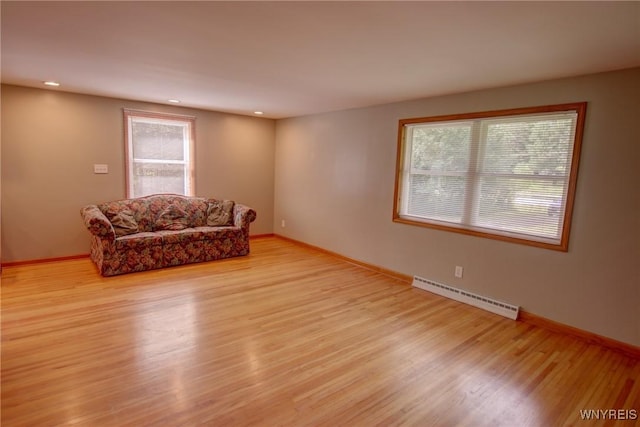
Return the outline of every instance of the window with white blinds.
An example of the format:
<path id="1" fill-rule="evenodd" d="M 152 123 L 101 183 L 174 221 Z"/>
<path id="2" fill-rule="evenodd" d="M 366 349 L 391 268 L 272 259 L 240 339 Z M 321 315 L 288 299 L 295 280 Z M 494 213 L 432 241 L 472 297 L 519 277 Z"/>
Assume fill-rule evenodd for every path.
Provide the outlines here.
<path id="1" fill-rule="evenodd" d="M 521 109 L 415 119 L 400 120 L 394 221 L 414 224 L 562 250 L 568 250 L 569 227 L 575 189 L 581 139 L 586 103 L 578 103 Z"/>
<path id="2" fill-rule="evenodd" d="M 169 114 L 130 110 L 124 109 L 125 126 L 127 195 L 130 198 L 162 193 L 193 195 L 194 187 L 193 149 L 195 130 L 195 117 Z"/>

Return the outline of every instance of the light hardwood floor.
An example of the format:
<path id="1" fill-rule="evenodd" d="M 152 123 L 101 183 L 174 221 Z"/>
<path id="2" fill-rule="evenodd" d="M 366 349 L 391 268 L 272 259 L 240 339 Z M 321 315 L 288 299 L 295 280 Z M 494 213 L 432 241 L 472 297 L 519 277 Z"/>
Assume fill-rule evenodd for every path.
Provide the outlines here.
<path id="1" fill-rule="evenodd" d="M 108 278 L 100 277 L 88 259 L 4 268 L 2 279 L 2 426 L 186 426 L 197 425 L 334 426 L 405 425 L 430 426 L 547 426 L 638 425 L 638 421 L 581 421 L 580 409 L 640 409 L 639 359 L 522 322 L 516 322 L 418 290 L 399 280 L 275 237 L 253 240 L 251 256 Z"/>

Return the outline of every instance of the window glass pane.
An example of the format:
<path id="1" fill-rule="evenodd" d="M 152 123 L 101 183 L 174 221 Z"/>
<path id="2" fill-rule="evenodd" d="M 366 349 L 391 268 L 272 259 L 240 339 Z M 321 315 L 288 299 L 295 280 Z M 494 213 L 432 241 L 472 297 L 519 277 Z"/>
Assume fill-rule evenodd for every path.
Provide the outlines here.
<path id="1" fill-rule="evenodd" d="M 186 178 L 186 170 L 185 165 L 179 164 L 146 163 L 142 162 L 134 162 L 133 175 L 134 193 L 133 197 L 137 197 L 160 193 L 165 193 L 184 194 Z"/>
<path id="2" fill-rule="evenodd" d="M 557 119 L 513 120 L 505 122 L 490 123 L 486 125 L 486 139 L 484 156 L 481 160 L 481 171 L 495 173 L 563 176 L 568 174 L 568 159 L 572 154 L 574 120 L 570 118 Z"/>
<path id="3" fill-rule="evenodd" d="M 136 159 L 163 160 L 184 160 L 184 125 L 173 125 L 161 123 L 151 123 L 132 120 L 133 156 Z"/>
<path id="4" fill-rule="evenodd" d="M 566 186 L 565 181 L 484 177 L 480 181 L 480 194 L 479 207 L 475 225 L 492 229 L 556 239 L 560 237 Z"/>
<path id="5" fill-rule="evenodd" d="M 456 176 L 434 176 L 418 174 L 410 176 L 408 212 L 409 215 L 440 220 L 450 222 L 460 222 L 463 212 L 464 204 L 465 178 Z"/>
<path id="6" fill-rule="evenodd" d="M 469 150 L 471 138 L 471 126 L 466 124 L 458 125 L 428 125 L 412 127 L 412 137 L 411 168 L 429 171 L 467 171 L 469 163 Z"/>

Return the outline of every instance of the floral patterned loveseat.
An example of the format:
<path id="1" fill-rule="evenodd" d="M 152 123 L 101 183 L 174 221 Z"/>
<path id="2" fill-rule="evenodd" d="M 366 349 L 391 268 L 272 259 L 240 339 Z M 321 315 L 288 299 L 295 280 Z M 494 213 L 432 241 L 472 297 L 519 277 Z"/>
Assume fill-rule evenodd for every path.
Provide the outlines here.
<path id="1" fill-rule="evenodd" d="M 244 255 L 249 254 L 249 227 L 256 217 L 256 212 L 247 206 L 229 201 L 168 194 L 162 194 L 85 206 L 81 211 L 82 218 L 91 235 L 91 257 L 103 276 L 108 276 Z"/>

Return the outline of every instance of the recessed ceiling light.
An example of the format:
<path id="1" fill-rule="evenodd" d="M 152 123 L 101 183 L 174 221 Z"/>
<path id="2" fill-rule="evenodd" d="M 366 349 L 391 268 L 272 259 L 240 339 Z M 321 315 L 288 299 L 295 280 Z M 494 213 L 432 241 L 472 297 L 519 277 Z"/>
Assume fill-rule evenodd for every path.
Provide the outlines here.
<path id="1" fill-rule="evenodd" d="M 258 115 L 262 115 L 265 114 L 261 111 L 255 111 L 254 114 Z"/>
<path id="2" fill-rule="evenodd" d="M 46 81 L 45 80 L 44 85 L 55 87 L 61 86 L 60 85 L 60 83 L 53 81 Z"/>
<path id="3" fill-rule="evenodd" d="M 180 100 L 174 99 L 169 99 L 168 102 L 173 103 L 180 103 Z"/>

